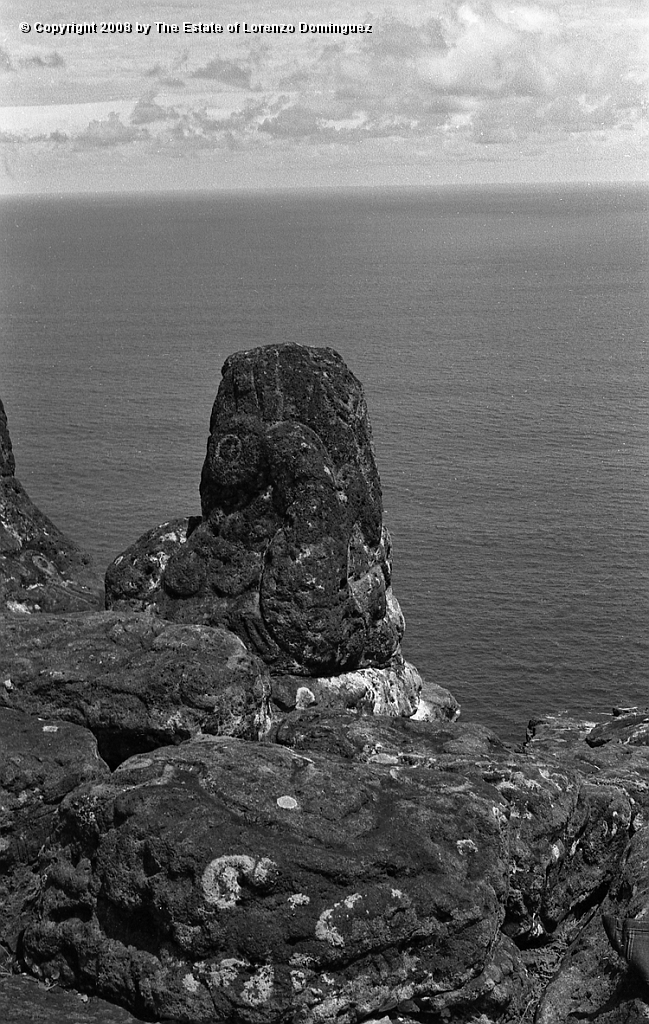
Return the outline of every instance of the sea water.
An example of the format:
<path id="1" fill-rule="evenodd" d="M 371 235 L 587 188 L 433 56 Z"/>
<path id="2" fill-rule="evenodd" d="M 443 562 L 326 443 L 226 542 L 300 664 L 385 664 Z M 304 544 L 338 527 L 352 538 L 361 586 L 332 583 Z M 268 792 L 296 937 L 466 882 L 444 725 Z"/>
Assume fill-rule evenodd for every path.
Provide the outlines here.
<path id="1" fill-rule="evenodd" d="M 528 718 L 553 710 L 591 716 L 617 705 L 649 704 L 649 527 L 648 192 L 639 187 L 536 188 L 433 191 L 348 191 L 213 195 L 53 197 L 5 200 L 0 207 L 2 277 L 0 391 L 8 416 L 20 478 L 39 507 L 104 565 L 147 529 L 171 517 L 199 513 L 198 486 L 211 409 L 224 359 L 235 350 L 288 341 L 336 348 L 365 387 L 394 553 L 394 586 L 408 622 L 403 651 L 425 677 L 449 687 L 462 704 L 464 719 L 483 721 L 509 739 L 522 739 Z"/>

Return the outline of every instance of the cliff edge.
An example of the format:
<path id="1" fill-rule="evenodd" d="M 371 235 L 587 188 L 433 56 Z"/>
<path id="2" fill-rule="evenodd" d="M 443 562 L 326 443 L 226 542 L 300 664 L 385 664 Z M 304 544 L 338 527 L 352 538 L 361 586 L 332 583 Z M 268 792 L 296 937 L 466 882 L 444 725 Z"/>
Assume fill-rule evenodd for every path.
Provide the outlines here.
<path id="1" fill-rule="evenodd" d="M 93 569 L 91 560 L 36 507 L 15 475 L 15 460 L 4 407 L 0 400 L 0 614 L 17 613 L 86 611 L 100 607 L 102 592 L 101 580 Z"/>

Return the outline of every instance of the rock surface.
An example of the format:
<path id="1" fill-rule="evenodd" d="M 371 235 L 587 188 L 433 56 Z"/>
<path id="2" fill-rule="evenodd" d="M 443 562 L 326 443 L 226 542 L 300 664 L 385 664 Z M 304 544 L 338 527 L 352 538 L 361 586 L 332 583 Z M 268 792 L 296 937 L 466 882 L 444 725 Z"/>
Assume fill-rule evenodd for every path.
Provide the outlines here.
<path id="1" fill-rule="evenodd" d="M 178 529 L 178 542 L 170 547 L 168 527 L 150 532 L 111 564 L 106 577 L 106 607 L 154 607 L 160 616 L 177 621 L 225 625 L 234 631 L 275 670 L 321 677 L 368 666 L 383 667 L 399 660 L 404 621 L 391 587 L 391 541 L 382 523 L 382 497 L 365 400 L 361 385 L 334 350 L 283 344 L 237 353 L 227 360 L 210 421 L 210 433 L 200 487 L 202 518 Z"/>
<path id="2" fill-rule="evenodd" d="M 50 844 L 41 855 L 39 897 L 23 936 L 23 957 L 36 973 L 115 1000 L 143 1018 L 183 1021 L 291 1022 L 301 1024 L 335 1019 L 346 1024 L 408 1004 L 414 1021 L 520 1021 L 537 1001 L 540 1024 L 575 1021 L 574 1008 L 605 1006 L 609 1024 L 628 1022 L 647 993 L 608 944 L 599 916 L 599 904 L 633 918 L 648 905 L 647 850 L 635 761 L 646 752 L 627 746 L 628 758 L 615 764 L 616 775 L 583 775 L 573 767 L 586 751 L 601 757 L 566 720 L 542 723 L 524 750 L 513 750 L 486 729 L 457 722 L 428 722 L 311 708 L 290 713 L 259 743 L 228 737 L 204 737 L 127 760 L 106 780 L 82 784 L 63 800 Z M 541 749 L 563 744 L 561 761 Z"/>
<path id="3" fill-rule="evenodd" d="M 100 608 L 102 601 L 101 580 L 93 570 L 91 560 L 35 506 L 14 474 L 15 462 L 4 408 L 0 401 L 0 614 L 71 611 L 83 611 Z"/>
<path id="4" fill-rule="evenodd" d="M 15 459 L 13 454 L 12 445 L 9 433 L 6 413 L 2 402 L 0 399 L 0 476 L 13 476 L 15 469 Z"/>
<path id="5" fill-rule="evenodd" d="M 69 723 L 45 717 L 31 716 L 0 708 L 0 907 L 0 944 L 15 954 L 25 925 L 38 894 L 39 882 L 34 870 L 41 849 L 53 832 L 58 806 L 65 796 L 85 781 L 100 781 L 109 778 L 108 766 L 99 758 L 94 737 L 87 731 Z"/>
<path id="6" fill-rule="evenodd" d="M 80 616 L 11 616 L 0 620 L 0 706 L 33 714 L 53 715 L 89 728 L 96 737 L 103 757 L 113 768 L 129 756 L 186 740 L 201 732 L 260 740 L 296 706 L 363 710 L 367 713 L 412 715 L 416 709 L 432 718 L 453 718 L 459 706 L 444 688 L 428 687 L 428 705 L 420 707 L 421 677 L 405 662 L 402 676 L 387 670 L 361 670 L 353 675 L 305 681 L 304 677 L 271 678 L 263 660 L 249 653 L 238 636 L 223 628 L 173 623 L 148 615 L 119 612 L 102 612 Z"/>
<path id="7" fill-rule="evenodd" d="M 314 752 L 306 756 L 284 747 L 214 737 L 127 761 L 114 772 L 110 785 L 84 786 L 65 800 L 57 839 L 51 847 L 39 910 L 23 935 L 24 955 L 44 979 L 53 976 L 127 1004 L 136 1014 L 185 1022 L 296 1020 L 353 1022 L 393 1000 L 415 999 L 431 1013 L 450 1007 L 502 1007 L 515 998 L 523 972 L 515 945 L 499 933 L 507 881 L 506 851 L 499 822 L 507 804 L 493 788 L 428 768 L 352 762 Z"/>
<path id="8" fill-rule="evenodd" d="M 119 1006 L 87 995 L 64 990 L 57 986 L 46 985 L 27 975 L 0 976 L 0 1019 L 9 1024 L 141 1024 L 140 1020 Z"/>
<path id="9" fill-rule="evenodd" d="M 450 1024 L 631 1024 L 649 1017 L 649 712 L 631 708 L 597 724 L 554 715 L 531 723 L 525 745 L 514 749 L 484 727 L 457 722 L 458 705 L 447 690 L 424 682 L 400 654 L 403 619 L 391 591 L 391 554 L 362 390 L 335 352 L 273 345 L 228 359 L 214 409 L 201 485 L 202 516 L 171 521 L 145 535 L 111 565 L 106 577 L 108 611 L 70 615 L 0 615 L 0 973 L 31 970 L 41 985 L 0 981 L 0 1006 L 15 991 L 14 1018 L 106 1023 L 137 1018 L 188 1024 L 360 1024 L 364 1021 Z M 87 609 L 88 592 L 66 568 L 80 555 L 31 504 L 17 481 L 4 410 L 0 407 L 0 603 L 8 611 Z M 124 1011 L 64 999 L 60 984 L 123 1006 Z"/>
<path id="10" fill-rule="evenodd" d="M 151 616 L 101 612 L 84 616 L 11 617 L 0 621 L 0 705 L 32 714 L 49 714 L 84 726 L 94 732 L 103 755 L 113 768 L 130 755 L 188 739 L 201 731 L 259 739 L 268 731 L 272 722 L 269 674 L 262 660 L 248 653 L 238 637 L 225 629 L 169 623 Z"/>

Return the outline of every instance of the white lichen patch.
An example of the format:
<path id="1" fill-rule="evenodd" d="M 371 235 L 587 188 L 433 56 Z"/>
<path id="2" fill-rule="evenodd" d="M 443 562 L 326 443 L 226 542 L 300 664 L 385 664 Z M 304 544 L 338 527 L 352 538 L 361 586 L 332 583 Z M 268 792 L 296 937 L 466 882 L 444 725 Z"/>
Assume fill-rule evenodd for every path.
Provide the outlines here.
<path id="1" fill-rule="evenodd" d="M 127 767 L 129 771 L 138 770 L 142 770 L 149 767 L 153 764 L 153 759 L 146 757 L 137 757 L 137 756 L 128 760 Z"/>
<path id="2" fill-rule="evenodd" d="M 200 986 L 199 981 L 195 978 L 193 974 L 189 973 L 183 976 L 182 983 L 184 988 L 188 991 L 194 994 L 199 990 Z"/>
<path id="3" fill-rule="evenodd" d="M 293 797 L 289 795 L 284 795 L 277 798 L 277 805 L 281 808 L 289 810 L 294 810 L 299 808 L 298 801 Z"/>
<path id="4" fill-rule="evenodd" d="M 295 908 L 300 905 L 308 905 L 310 902 L 310 897 L 303 893 L 297 893 L 288 897 L 288 902 L 292 909 L 296 909 Z"/>
<path id="5" fill-rule="evenodd" d="M 187 538 L 185 528 L 177 531 L 171 531 L 160 536 L 159 541 L 161 543 L 170 542 L 184 544 Z"/>
<path id="6" fill-rule="evenodd" d="M 494 817 L 498 823 L 500 827 L 508 825 L 508 817 L 506 813 L 499 807 L 496 805 L 492 805 L 492 813 Z"/>
<path id="7" fill-rule="evenodd" d="M 343 902 L 344 906 L 348 908 L 348 909 L 352 909 L 355 903 L 362 899 L 362 894 L 356 893 L 345 898 Z"/>
<path id="8" fill-rule="evenodd" d="M 296 698 L 296 709 L 301 710 L 306 708 L 315 703 L 316 703 L 316 698 L 312 690 L 305 686 L 301 686 L 297 689 Z"/>
<path id="9" fill-rule="evenodd" d="M 272 997 L 274 984 L 274 968 L 270 965 L 266 965 L 257 971 L 249 981 L 245 983 L 241 992 L 241 1000 L 253 1007 L 257 1007 L 269 1001 Z"/>
<path id="10" fill-rule="evenodd" d="M 354 893 L 347 897 L 342 901 L 335 904 L 331 907 L 322 912 L 315 926 L 315 934 L 317 939 L 328 943 L 333 946 L 344 946 L 344 938 L 334 923 L 332 919 L 335 912 L 339 911 L 343 908 L 348 911 L 353 910 L 356 903 L 362 899 L 362 894 L 358 893 Z"/>
<path id="11" fill-rule="evenodd" d="M 289 959 L 289 966 L 296 967 L 308 968 L 311 964 L 315 963 L 315 958 L 307 954 L 295 953 Z"/>
<path id="12" fill-rule="evenodd" d="M 563 857 L 565 850 L 563 843 L 559 840 L 558 842 L 552 844 L 550 850 L 550 859 L 552 864 L 556 864 Z"/>
<path id="13" fill-rule="evenodd" d="M 478 851 L 478 847 L 472 839 L 461 839 L 456 841 L 456 846 L 460 855 L 464 856 L 468 853 L 475 853 Z"/>
<path id="14" fill-rule="evenodd" d="M 291 984 L 294 992 L 297 993 L 303 991 L 306 986 L 306 976 L 302 971 L 292 970 L 290 972 Z"/>
<path id="15" fill-rule="evenodd" d="M 254 859 L 247 855 L 236 854 L 223 856 L 215 859 L 208 864 L 202 876 L 202 889 L 207 902 L 221 909 L 230 909 L 235 906 L 241 897 L 240 879 L 245 879 L 251 886 L 260 886 L 266 883 L 276 869 L 276 865 L 268 858 Z"/>
<path id="16" fill-rule="evenodd" d="M 163 574 L 170 559 L 170 555 L 161 551 L 156 555 L 149 555 L 149 566 L 154 567 L 154 571 L 150 573 L 148 584 L 148 591 L 154 591 L 159 585 L 159 579 Z"/>
<path id="17" fill-rule="evenodd" d="M 240 973 L 240 969 L 244 969 L 248 967 L 248 962 L 234 958 L 226 958 L 219 963 L 218 967 L 213 967 L 210 972 L 209 977 L 210 984 L 216 987 L 228 987 L 236 981 Z"/>
<path id="18" fill-rule="evenodd" d="M 339 904 L 322 912 L 316 924 L 315 931 L 316 938 L 322 941 L 328 942 L 331 946 L 344 946 L 344 940 L 342 935 L 334 925 L 331 919 L 335 908 Z"/>
<path id="19" fill-rule="evenodd" d="M 31 614 L 31 609 L 24 603 L 19 602 L 14 600 L 9 600 L 5 603 L 8 610 L 15 613 L 26 614 Z"/>
<path id="20" fill-rule="evenodd" d="M 399 763 L 399 758 L 397 755 L 381 752 L 377 752 L 368 757 L 368 763 L 390 764 L 395 765 Z"/>
<path id="21" fill-rule="evenodd" d="M 184 728 L 186 724 L 184 713 L 179 709 L 176 710 L 164 720 L 164 726 L 169 729 L 173 727 L 180 729 Z"/>

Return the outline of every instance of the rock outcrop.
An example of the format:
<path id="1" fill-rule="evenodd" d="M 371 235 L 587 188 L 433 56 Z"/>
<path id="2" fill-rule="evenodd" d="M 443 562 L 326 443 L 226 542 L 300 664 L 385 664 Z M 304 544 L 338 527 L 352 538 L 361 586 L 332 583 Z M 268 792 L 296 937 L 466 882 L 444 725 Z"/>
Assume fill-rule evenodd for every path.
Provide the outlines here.
<path id="1" fill-rule="evenodd" d="M 93 570 L 91 560 L 35 506 L 15 475 L 15 461 L 4 408 L 0 401 L 0 614 L 45 612 L 84 611 L 101 607 L 102 599 L 101 580 Z"/>
<path id="2" fill-rule="evenodd" d="M 200 486 L 202 518 L 175 528 L 178 544 L 170 551 L 168 525 L 148 535 L 113 562 L 106 576 L 107 607 L 153 607 L 160 616 L 176 621 L 224 625 L 235 632 L 275 670 L 322 677 L 369 666 L 384 667 L 399 657 L 404 621 L 391 587 L 391 541 L 382 521 L 382 497 L 365 400 L 361 385 L 335 351 L 285 344 L 238 353 L 228 358 L 210 420 L 210 433 Z"/>
<path id="3" fill-rule="evenodd" d="M 168 744 L 180 743 L 202 732 L 260 740 L 269 730 L 273 720 L 270 677 L 262 660 L 250 654 L 237 636 L 225 629 L 169 623 L 150 616 L 101 612 L 79 617 L 64 616 L 14 617 L 0 620 L 0 707 L 64 719 L 91 730 L 106 761 L 114 768 L 126 758 Z"/>
<path id="4" fill-rule="evenodd" d="M 0 399 L 0 477 L 13 476 L 15 469 L 15 461 L 8 426 L 6 414 L 2 401 Z"/>
<path id="5" fill-rule="evenodd" d="M 23 935 L 25 955 L 45 979 L 53 976 L 129 1004 L 141 1016 L 186 1022 L 294 1020 L 352 1022 L 390 1002 L 415 998 L 432 1011 L 452 1005 L 490 1005 L 512 1001 L 522 967 L 515 946 L 498 932 L 508 873 L 493 797 L 504 814 L 505 802 L 487 788 L 481 793 L 457 777 L 420 768 L 352 763 L 313 752 L 307 756 L 276 745 L 246 744 L 226 737 L 189 743 L 125 762 L 113 775 L 110 786 L 82 786 L 61 808 L 60 832 L 48 852 L 47 875 L 38 912 Z M 492 985 L 494 960 L 500 965 L 501 992 Z"/>
<path id="6" fill-rule="evenodd" d="M 53 833 L 60 801 L 85 781 L 100 782 L 109 778 L 109 769 L 99 757 L 95 740 L 91 733 L 70 723 L 28 715 L 0 708 L 0 907 L 0 946 L 15 954 L 39 891 L 39 877 L 35 871 L 41 850 Z"/>
<path id="7" fill-rule="evenodd" d="M 47 984 L 58 982 L 115 1001 L 147 1020 L 312 1024 L 335 1019 L 347 1024 L 399 1010 L 400 1019 L 497 1022 L 532 1020 L 529 1009 L 538 1003 L 538 1024 L 571 1023 L 584 1008 L 605 1010 L 607 1024 L 633 1021 L 648 994 L 642 977 L 612 950 L 600 920 L 600 907 L 624 921 L 645 913 L 649 891 L 643 817 L 649 810 L 637 770 L 648 749 L 627 747 L 615 753 L 615 775 L 581 774 L 574 766 L 588 757 L 587 728 L 575 729 L 566 751 L 566 721 L 545 722 L 524 750 L 514 751 L 483 727 L 307 709 L 289 714 L 261 744 L 231 737 L 204 736 L 129 759 L 107 777 L 105 767 L 51 787 L 57 814 L 47 819 L 49 839 L 29 861 L 13 920 L 19 920 L 21 960 Z M 39 805 L 13 804 L 23 835 Z M 548 750 L 557 743 L 565 748 L 559 760 Z"/>
<path id="8" fill-rule="evenodd" d="M 201 489 L 202 515 L 157 526 L 111 564 L 106 577 L 107 611 L 69 615 L 12 615 L 10 610 L 44 610 L 26 565 L 58 573 L 47 595 L 55 610 L 83 610 L 86 591 L 63 570 L 80 555 L 30 503 L 17 481 L 4 411 L 0 405 L 0 484 L 3 496 L 0 579 L 0 728 L 0 1009 L 13 993 L 15 1019 L 170 1020 L 183 1024 L 388 1024 L 574 1024 L 578 1020 L 630 1024 L 649 1016 L 649 712 L 627 709 L 596 725 L 553 715 L 531 723 L 525 744 L 515 750 L 483 726 L 457 722 L 458 705 L 447 691 L 423 681 L 400 653 L 403 619 L 391 590 L 391 544 L 382 522 L 381 494 L 361 386 L 332 351 L 274 346 L 230 357 L 213 411 Z M 125 1008 L 63 1007 L 60 985 Z M 29 971 L 42 985 L 30 991 L 4 979 L 9 969 Z M 79 607 L 56 600 L 57 590 L 81 595 Z M 49 1017 L 43 1007 L 53 985 Z"/>

